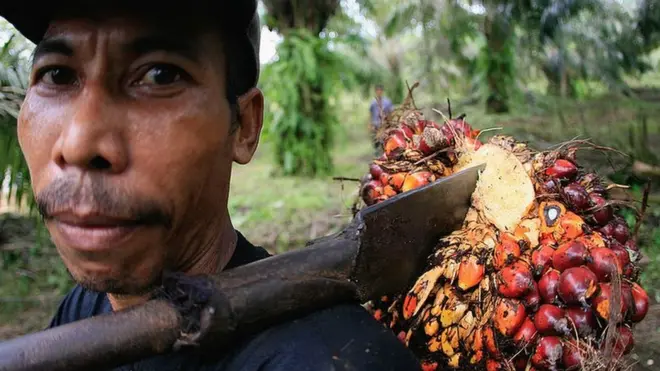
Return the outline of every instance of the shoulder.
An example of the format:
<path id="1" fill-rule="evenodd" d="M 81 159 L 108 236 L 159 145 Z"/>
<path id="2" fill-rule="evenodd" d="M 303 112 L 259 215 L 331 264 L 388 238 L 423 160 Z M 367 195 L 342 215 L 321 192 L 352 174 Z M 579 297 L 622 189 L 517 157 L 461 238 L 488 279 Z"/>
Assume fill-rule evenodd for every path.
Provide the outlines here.
<path id="1" fill-rule="evenodd" d="M 266 371 L 303 370 L 389 370 L 396 371 L 400 370 L 411 371 L 420 369 L 420 364 L 413 355 L 394 335 L 390 330 L 373 319 L 370 314 L 359 305 L 339 305 L 270 329 L 254 338 L 236 356 L 233 361 L 236 370 L 261 370 Z"/>
<path id="2" fill-rule="evenodd" d="M 85 289 L 79 285 L 76 285 L 64 298 L 61 302 L 48 327 L 55 327 L 110 311 L 110 304 L 105 294 L 90 291 Z"/>

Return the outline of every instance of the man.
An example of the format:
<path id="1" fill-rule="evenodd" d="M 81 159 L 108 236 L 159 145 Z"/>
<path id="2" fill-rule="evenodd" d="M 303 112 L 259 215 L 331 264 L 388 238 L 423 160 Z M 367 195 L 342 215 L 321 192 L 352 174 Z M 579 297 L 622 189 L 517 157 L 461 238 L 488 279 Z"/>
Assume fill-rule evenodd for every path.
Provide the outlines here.
<path id="1" fill-rule="evenodd" d="M 33 189 L 41 214 L 63 260 L 77 285 L 65 298 L 51 323 L 52 327 L 144 303 L 159 284 L 165 270 L 196 274 L 211 274 L 268 257 L 267 251 L 252 245 L 232 226 L 227 207 L 232 162 L 248 164 L 257 148 L 263 117 L 263 95 L 255 86 L 258 80 L 259 27 L 255 0 L 205 2 L 192 0 L 174 7 L 143 1 L 103 3 L 64 1 L 36 5 L 18 2 L 1 2 L 0 13 L 36 44 L 29 87 L 19 116 L 18 131 L 20 144 L 29 166 Z M 230 351 L 207 354 L 189 351 L 148 359 L 120 370 L 418 370 L 418 362 L 391 332 L 376 322 L 357 304 L 336 306 L 268 329 L 247 341 L 239 342 Z"/>
<path id="2" fill-rule="evenodd" d="M 379 153 L 381 144 L 377 137 L 377 132 L 380 127 L 382 119 L 387 115 L 393 111 L 393 104 L 389 98 L 383 96 L 384 89 L 383 85 L 379 84 L 375 88 L 375 92 L 376 96 L 370 106 L 370 130 L 372 134 L 373 145 L 377 153 Z"/>

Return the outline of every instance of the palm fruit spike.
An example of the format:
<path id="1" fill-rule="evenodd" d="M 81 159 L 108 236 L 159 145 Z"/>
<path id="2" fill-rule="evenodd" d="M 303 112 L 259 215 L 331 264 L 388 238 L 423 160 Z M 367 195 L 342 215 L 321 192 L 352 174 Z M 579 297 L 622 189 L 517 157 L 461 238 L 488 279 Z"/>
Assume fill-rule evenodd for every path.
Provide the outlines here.
<path id="1" fill-rule="evenodd" d="M 374 317 L 394 332 L 419 358 L 423 370 L 444 369 L 574 369 L 576 364 L 587 365 L 589 357 L 603 357 L 607 338 L 625 340 L 625 344 L 609 344 L 614 358 L 629 352 L 634 344 L 631 329 L 644 318 L 648 309 L 648 296 L 638 281 L 640 258 L 636 243 L 623 219 L 616 216 L 616 208 L 608 202 L 607 187 L 597 175 L 585 171 L 576 161 L 577 146 L 568 145 L 556 151 L 536 152 L 509 136 L 494 136 L 485 144 L 478 140 L 479 131 L 472 128 L 463 116 L 439 123 L 426 119 L 415 106 L 411 91 L 405 102 L 386 118 L 381 132 L 386 154 L 371 163 L 361 194 L 365 203 L 370 205 L 481 163 L 487 163 L 472 198 L 472 205 L 461 228 L 438 241 L 426 267 L 406 292 L 395 293 L 365 304 Z M 614 336 L 607 337 L 608 331 L 615 331 Z"/>

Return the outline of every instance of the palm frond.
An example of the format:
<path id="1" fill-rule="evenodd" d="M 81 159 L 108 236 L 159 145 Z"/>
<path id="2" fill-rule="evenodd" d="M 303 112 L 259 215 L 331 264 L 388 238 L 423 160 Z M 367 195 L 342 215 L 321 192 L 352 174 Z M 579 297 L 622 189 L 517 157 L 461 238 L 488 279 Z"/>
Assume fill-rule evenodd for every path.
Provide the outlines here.
<path id="1" fill-rule="evenodd" d="M 11 37 L 0 49 L 0 187 L 7 192 L 6 196 L 10 202 L 20 206 L 26 195 L 31 210 L 34 206 L 31 194 L 30 179 L 27 164 L 20 148 L 17 136 L 17 120 L 21 104 L 24 98 L 25 90 L 27 86 L 28 77 L 26 61 L 21 58 L 20 53 L 24 50 L 16 45 L 15 38 Z"/>

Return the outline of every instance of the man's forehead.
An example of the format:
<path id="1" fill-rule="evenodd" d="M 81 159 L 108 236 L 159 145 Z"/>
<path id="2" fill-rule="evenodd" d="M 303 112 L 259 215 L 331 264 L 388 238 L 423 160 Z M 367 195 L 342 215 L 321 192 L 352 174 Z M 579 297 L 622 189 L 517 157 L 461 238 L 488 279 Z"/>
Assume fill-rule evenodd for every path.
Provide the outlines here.
<path id="1" fill-rule="evenodd" d="M 56 37 L 60 38 L 65 37 L 73 39 L 89 37 L 100 32 L 106 33 L 118 38 L 132 38 L 145 35 L 157 35 L 163 38 L 190 38 L 191 42 L 206 32 L 210 31 L 210 27 L 206 27 L 202 22 L 192 22 L 186 16 L 175 19 L 152 16 L 138 13 L 126 12 L 114 13 L 91 13 L 81 14 L 75 13 L 56 16 L 51 20 L 45 33 L 44 39 Z"/>
<path id="2" fill-rule="evenodd" d="M 190 59 L 201 59 L 200 51 L 204 39 L 211 38 L 214 43 L 220 43 L 220 39 L 210 32 L 205 32 L 201 25 L 181 28 L 172 26 L 158 19 L 142 17 L 134 14 L 111 14 L 103 16 L 74 15 L 57 17 L 51 21 L 43 38 L 37 46 L 34 54 L 35 60 L 42 55 L 52 52 L 68 55 L 74 55 L 73 50 L 78 46 L 93 42 L 101 35 L 109 41 L 115 43 L 124 48 L 127 53 L 142 54 L 156 50 L 161 50 L 183 54 Z"/>

